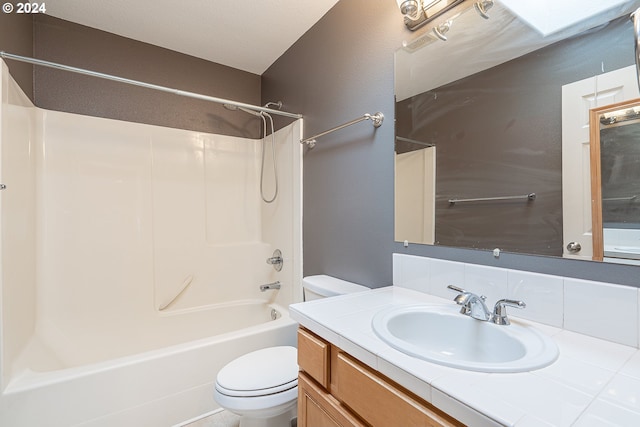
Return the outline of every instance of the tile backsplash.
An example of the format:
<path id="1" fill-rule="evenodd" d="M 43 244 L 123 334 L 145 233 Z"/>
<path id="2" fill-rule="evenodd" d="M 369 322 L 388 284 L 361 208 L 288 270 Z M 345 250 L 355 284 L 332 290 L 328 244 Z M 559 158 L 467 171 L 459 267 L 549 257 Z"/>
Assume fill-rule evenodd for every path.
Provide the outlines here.
<path id="1" fill-rule="evenodd" d="M 393 285 L 412 289 L 452 300 L 456 293 L 447 289 L 447 285 L 452 284 L 474 293 L 487 296 L 487 305 L 491 308 L 497 299 L 506 298 L 521 300 L 528 304 L 524 310 L 508 308 L 510 315 L 633 347 L 640 347 L 640 312 L 640 289 L 633 287 L 495 267 L 484 266 L 410 255 L 393 254 Z"/>

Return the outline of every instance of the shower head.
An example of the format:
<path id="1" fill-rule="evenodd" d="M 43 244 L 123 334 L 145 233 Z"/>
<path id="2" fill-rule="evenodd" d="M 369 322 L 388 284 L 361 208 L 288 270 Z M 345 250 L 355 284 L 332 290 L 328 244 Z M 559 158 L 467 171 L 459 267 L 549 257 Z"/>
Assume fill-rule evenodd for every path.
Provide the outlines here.
<path id="1" fill-rule="evenodd" d="M 248 109 L 234 105 L 228 104 L 223 104 L 223 107 L 227 109 L 227 110 L 234 111 L 240 110 L 253 115 L 260 117 L 262 117 L 263 112 L 259 112 Z"/>

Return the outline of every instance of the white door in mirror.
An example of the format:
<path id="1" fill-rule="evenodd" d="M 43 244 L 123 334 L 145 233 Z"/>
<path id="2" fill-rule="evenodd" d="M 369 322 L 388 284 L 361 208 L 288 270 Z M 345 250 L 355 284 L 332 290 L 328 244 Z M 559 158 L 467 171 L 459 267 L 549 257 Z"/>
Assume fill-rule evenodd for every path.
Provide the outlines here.
<path id="1" fill-rule="evenodd" d="M 591 260 L 593 255 L 592 238 L 592 221 L 591 210 L 589 109 L 633 99 L 640 96 L 635 66 L 631 66 L 602 74 L 562 86 L 562 155 L 563 233 L 563 257 Z M 576 250 L 577 246 L 571 243 L 579 243 L 580 249 Z"/>

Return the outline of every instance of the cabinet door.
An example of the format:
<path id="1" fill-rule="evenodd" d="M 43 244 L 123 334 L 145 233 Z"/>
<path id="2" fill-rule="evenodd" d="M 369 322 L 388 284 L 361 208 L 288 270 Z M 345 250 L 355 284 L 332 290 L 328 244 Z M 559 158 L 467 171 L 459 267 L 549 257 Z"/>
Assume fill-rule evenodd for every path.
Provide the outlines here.
<path id="1" fill-rule="evenodd" d="M 298 383 L 299 390 L 298 407 L 298 427 L 364 427 L 364 425 L 345 408 L 341 406 L 337 400 L 314 384 L 312 380 L 301 372 Z"/>

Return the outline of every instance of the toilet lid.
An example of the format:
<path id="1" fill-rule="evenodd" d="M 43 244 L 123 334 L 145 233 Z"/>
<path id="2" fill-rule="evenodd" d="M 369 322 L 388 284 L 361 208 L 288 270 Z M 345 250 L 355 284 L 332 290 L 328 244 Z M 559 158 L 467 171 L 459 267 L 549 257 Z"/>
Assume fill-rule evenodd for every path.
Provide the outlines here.
<path id="1" fill-rule="evenodd" d="M 297 385 L 298 368 L 297 361 L 297 348 L 289 346 L 279 346 L 258 350 L 244 355 L 234 360 L 222 368 L 217 375 L 216 388 L 220 393 L 232 396 L 257 396 L 275 393 L 293 388 Z"/>

